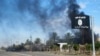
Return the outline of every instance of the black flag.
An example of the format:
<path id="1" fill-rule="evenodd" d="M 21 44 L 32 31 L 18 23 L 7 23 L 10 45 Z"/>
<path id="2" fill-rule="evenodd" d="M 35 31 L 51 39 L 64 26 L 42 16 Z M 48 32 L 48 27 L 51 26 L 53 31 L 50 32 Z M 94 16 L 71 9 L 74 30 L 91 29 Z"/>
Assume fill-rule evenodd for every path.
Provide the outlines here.
<path id="1" fill-rule="evenodd" d="M 90 17 L 87 15 L 77 15 L 74 17 L 73 18 L 72 22 L 71 20 L 72 24 L 72 28 L 75 29 L 89 29 L 90 27 Z"/>

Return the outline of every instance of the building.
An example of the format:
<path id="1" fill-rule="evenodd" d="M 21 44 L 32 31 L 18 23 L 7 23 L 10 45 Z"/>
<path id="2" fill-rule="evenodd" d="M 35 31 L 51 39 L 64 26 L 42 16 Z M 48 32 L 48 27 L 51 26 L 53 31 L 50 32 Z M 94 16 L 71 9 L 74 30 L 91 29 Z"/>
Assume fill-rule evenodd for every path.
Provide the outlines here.
<path id="1" fill-rule="evenodd" d="M 97 41 L 100 42 L 100 37 L 99 38 L 98 36 Z"/>

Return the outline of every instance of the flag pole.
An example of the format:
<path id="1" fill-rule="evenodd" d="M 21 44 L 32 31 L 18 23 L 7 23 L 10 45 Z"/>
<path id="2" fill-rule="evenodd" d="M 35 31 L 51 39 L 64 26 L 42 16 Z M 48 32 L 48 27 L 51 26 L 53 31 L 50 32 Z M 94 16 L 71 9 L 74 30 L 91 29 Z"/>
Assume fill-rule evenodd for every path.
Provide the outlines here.
<path id="1" fill-rule="evenodd" d="M 92 16 L 91 18 L 91 25 L 92 37 L 92 44 L 93 48 L 92 46 L 93 50 L 93 56 L 96 56 L 95 51 L 95 46 L 94 35 L 94 20 Z"/>

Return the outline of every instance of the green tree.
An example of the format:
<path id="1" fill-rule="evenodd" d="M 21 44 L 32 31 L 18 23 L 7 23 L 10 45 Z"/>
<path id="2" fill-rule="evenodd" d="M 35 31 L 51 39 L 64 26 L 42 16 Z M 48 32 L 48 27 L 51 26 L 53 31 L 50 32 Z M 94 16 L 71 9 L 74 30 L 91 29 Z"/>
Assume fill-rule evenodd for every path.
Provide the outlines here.
<path id="1" fill-rule="evenodd" d="M 51 34 L 50 32 L 49 38 L 46 43 L 47 45 L 51 46 L 58 42 L 59 42 L 59 37 L 56 32 L 52 32 Z"/>
<path id="2" fill-rule="evenodd" d="M 74 40 L 72 35 L 70 34 L 72 33 L 67 33 L 64 38 L 64 41 L 68 43 L 70 45 L 69 48 L 69 52 L 71 52 L 73 47 L 73 44 Z"/>
<path id="3" fill-rule="evenodd" d="M 31 44 L 33 43 L 28 39 L 27 39 L 25 43 L 26 44 L 30 45 Z"/>
<path id="4" fill-rule="evenodd" d="M 55 43 L 57 39 L 57 33 L 56 32 L 52 32 L 50 35 L 50 39 Z"/>
<path id="5" fill-rule="evenodd" d="M 73 42 L 73 38 L 71 34 L 70 33 L 66 33 L 68 34 L 65 34 L 64 39 L 64 41 L 70 44 Z"/>
<path id="6" fill-rule="evenodd" d="M 33 42 L 36 44 L 37 44 L 41 43 L 41 39 L 39 38 L 35 38 L 37 39 Z"/>

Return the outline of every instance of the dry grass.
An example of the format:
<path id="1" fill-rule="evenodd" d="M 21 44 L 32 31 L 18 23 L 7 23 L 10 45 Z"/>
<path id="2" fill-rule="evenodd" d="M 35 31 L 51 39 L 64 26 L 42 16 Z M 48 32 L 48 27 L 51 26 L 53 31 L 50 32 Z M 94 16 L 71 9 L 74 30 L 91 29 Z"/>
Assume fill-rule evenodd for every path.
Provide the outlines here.
<path id="1" fill-rule="evenodd" d="M 69 52 L 65 52 L 55 51 L 50 52 L 58 55 L 62 55 L 66 56 L 64 55 L 73 56 L 92 56 L 92 52 L 81 53 L 75 52 L 67 53 Z M 100 56 L 100 51 L 98 52 L 96 52 L 96 56 Z"/>

